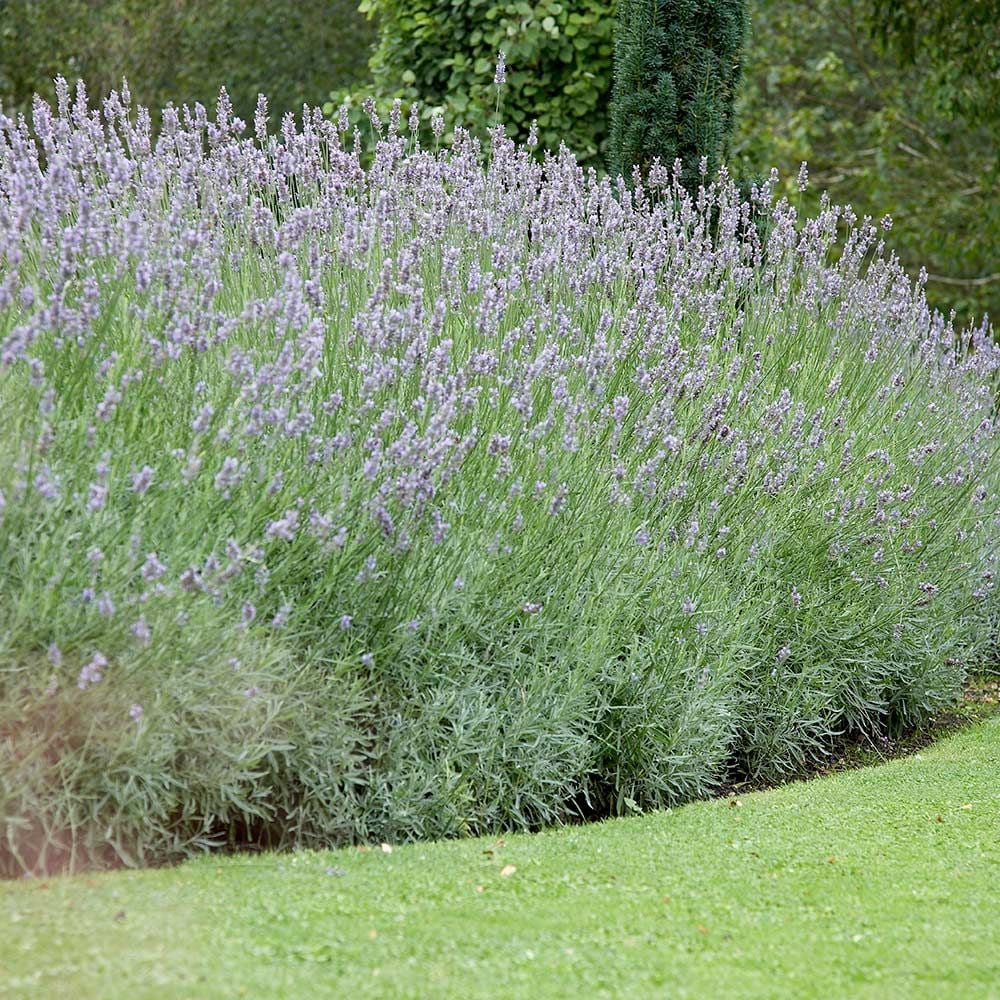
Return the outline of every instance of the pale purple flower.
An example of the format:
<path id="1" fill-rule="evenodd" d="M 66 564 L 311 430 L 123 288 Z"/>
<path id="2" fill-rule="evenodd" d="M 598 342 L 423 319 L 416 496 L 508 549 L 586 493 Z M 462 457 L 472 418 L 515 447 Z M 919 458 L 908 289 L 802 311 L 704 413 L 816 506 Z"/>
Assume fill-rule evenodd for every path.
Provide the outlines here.
<path id="1" fill-rule="evenodd" d="M 494 85 L 500 87 L 506 83 L 506 58 L 504 50 L 499 50 L 497 57 L 494 79 Z"/>
<path id="2" fill-rule="evenodd" d="M 265 94 L 258 94 L 254 115 L 254 135 L 260 145 L 264 146 L 268 137 L 267 123 L 268 119 L 268 102 Z"/>
<path id="3" fill-rule="evenodd" d="M 375 573 L 377 565 L 377 561 L 374 555 L 366 557 L 365 563 L 361 571 L 356 575 L 357 582 L 365 582 L 373 577 Z"/>
<path id="4" fill-rule="evenodd" d="M 144 616 L 140 616 L 132 625 L 130 630 L 133 635 L 142 646 L 148 645 L 152 637 L 152 630 L 145 620 Z"/>
<path id="5" fill-rule="evenodd" d="M 46 466 L 41 473 L 36 475 L 34 482 L 35 490 L 45 499 L 51 501 L 59 500 L 60 494 L 60 487 L 59 478 L 52 473 Z"/>
<path id="6" fill-rule="evenodd" d="M 108 665 L 108 661 L 104 655 L 99 652 L 95 652 L 89 662 L 80 671 L 78 678 L 77 686 L 82 690 L 87 689 L 90 685 L 98 683 L 103 679 L 103 671 Z"/>
<path id="7" fill-rule="evenodd" d="M 146 465 L 138 472 L 131 475 L 131 485 L 132 491 L 138 494 L 143 494 L 148 491 L 152 483 L 154 475 L 154 471 L 150 466 Z"/>
<path id="8" fill-rule="evenodd" d="M 203 462 L 202 457 L 195 455 L 191 455 L 188 459 L 184 468 L 181 473 L 182 478 L 184 482 L 189 484 L 196 479 L 201 469 Z"/>
<path id="9" fill-rule="evenodd" d="M 298 524 L 298 510 L 291 509 L 286 511 L 281 518 L 268 523 L 265 533 L 268 539 L 281 539 L 287 541 L 294 540 Z"/>
<path id="10" fill-rule="evenodd" d="M 565 511 L 567 505 L 568 487 L 567 483 L 561 483 L 557 489 L 549 505 L 549 512 L 550 516 L 557 516 L 561 514 Z"/>
<path id="11" fill-rule="evenodd" d="M 239 461 L 235 457 L 229 456 L 224 459 L 221 468 L 214 478 L 215 488 L 228 497 L 230 490 L 239 483 L 243 474 Z"/>
<path id="12" fill-rule="evenodd" d="M 129 710 L 129 716 L 133 721 L 137 722 L 141 721 L 144 715 L 144 710 L 141 704 L 137 703 L 133 703 Z"/>
<path id="13" fill-rule="evenodd" d="M 156 552 L 152 552 L 147 555 L 140 572 L 143 579 L 147 582 L 153 582 L 161 577 L 167 572 L 167 568 L 159 559 Z"/>
<path id="14" fill-rule="evenodd" d="M 207 431 L 211 425 L 211 422 L 214 415 L 214 407 L 207 402 L 201 409 L 197 417 L 192 421 L 191 426 L 196 433 L 203 433 Z"/>

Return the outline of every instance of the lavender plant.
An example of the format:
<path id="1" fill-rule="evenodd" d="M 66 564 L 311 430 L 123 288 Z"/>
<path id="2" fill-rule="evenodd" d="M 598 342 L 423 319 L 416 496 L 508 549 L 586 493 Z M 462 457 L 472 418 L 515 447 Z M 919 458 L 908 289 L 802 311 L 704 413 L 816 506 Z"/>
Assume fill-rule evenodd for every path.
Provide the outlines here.
<path id="1" fill-rule="evenodd" d="M 832 204 L 804 221 L 768 180 L 743 203 L 724 172 L 690 198 L 675 172 L 658 165 L 633 184 L 583 171 L 565 149 L 538 159 L 494 128 L 487 149 L 459 128 L 451 148 L 424 149 L 396 106 L 386 123 L 373 110 L 374 162 L 363 169 L 360 138 L 313 110 L 269 135 L 263 97 L 249 130 L 222 95 L 214 119 L 202 107 L 167 109 L 158 139 L 124 91 L 94 108 L 60 81 L 56 108 L 35 101 L 31 122 L 0 117 L 0 715 L 4 871 L 115 861 L 150 863 L 217 846 L 313 844 L 458 835 L 664 805 L 707 793 L 735 772 L 770 778 L 800 770 L 846 734 L 920 725 L 957 696 L 965 671 L 986 646 L 997 561 L 999 351 L 984 329 L 955 334 L 884 252 L 880 227 Z"/>

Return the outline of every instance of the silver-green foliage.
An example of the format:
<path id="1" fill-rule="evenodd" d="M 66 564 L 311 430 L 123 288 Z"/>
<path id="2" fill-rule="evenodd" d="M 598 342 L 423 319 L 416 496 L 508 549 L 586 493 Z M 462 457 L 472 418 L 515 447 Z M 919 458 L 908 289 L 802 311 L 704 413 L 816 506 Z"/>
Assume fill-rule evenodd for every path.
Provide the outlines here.
<path id="1" fill-rule="evenodd" d="M 879 229 L 833 206 L 806 220 L 768 184 L 744 205 L 724 178 L 692 198 L 662 170 L 632 190 L 586 175 L 567 152 L 542 162 L 495 131 L 488 155 L 460 131 L 454 148 L 434 152 L 382 125 L 372 168 L 318 111 L 297 131 L 241 138 L 224 103 L 215 121 L 168 112 L 158 142 L 113 99 L 99 115 L 61 91 L 57 115 L 37 104 L 34 125 L 0 122 L 0 411 L 0 799 L 5 872 L 118 856 L 130 862 L 175 858 L 211 845 L 281 845 L 450 836 L 665 805 L 708 793 L 733 775 L 786 776 L 822 757 L 843 734 L 917 726 L 955 698 L 966 670 L 986 646 L 997 556 L 997 350 L 982 331 L 957 337 L 878 248 Z M 752 213 L 771 217 L 763 245 Z"/>

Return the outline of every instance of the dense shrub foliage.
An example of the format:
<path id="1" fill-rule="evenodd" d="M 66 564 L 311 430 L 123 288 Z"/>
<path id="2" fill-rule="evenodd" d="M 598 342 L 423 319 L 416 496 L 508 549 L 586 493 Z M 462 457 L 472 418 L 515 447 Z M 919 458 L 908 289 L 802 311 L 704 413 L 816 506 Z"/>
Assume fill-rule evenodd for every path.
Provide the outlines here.
<path id="1" fill-rule="evenodd" d="M 383 98 L 401 98 L 406 106 L 417 100 L 430 112 L 443 112 L 447 121 L 461 123 L 482 134 L 495 120 L 497 93 L 491 84 L 497 52 L 503 50 L 510 65 L 504 96 L 503 119 L 519 139 L 526 138 L 532 122 L 537 120 L 541 147 L 554 149 L 564 141 L 582 161 L 599 161 L 606 142 L 613 56 L 614 0 L 585 0 L 575 3 L 547 0 L 362 0 L 361 9 L 378 18 L 378 42 L 371 66 L 376 87 Z"/>
<path id="2" fill-rule="evenodd" d="M 460 129 L 453 147 L 429 152 L 395 122 L 380 127 L 373 166 L 363 170 L 351 138 L 317 112 L 269 137 L 260 112 L 255 133 L 242 138 L 225 101 L 216 116 L 168 110 L 158 139 L 113 96 L 97 112 L 62 89 L 56 111 L 38 101 L 33 126 L 0 118 L 0 724 L 4 871 L 81 861 L 170 859 L 210 845 L 441 837 L 663 805 L 706 793 L 735 773 L 771 777 L 796 772 L 845 733 L 917 725 L 956 696 L 966 667 L 984 648 L 997 558 L 997 387 L 1000 352 L 982 332 L 957 337 L 881 250 L 879 227 L 830 205 L 807 221 L 767 183 L 742 205 L 724 175 L 693 199 L 663 170 L 631 190 L 584 171 L 567 151 L 540 161 L 495 129 L 487 152 Z M 771 214 L 765 245 L 750 213 Z"/>
<path id="3" fill-rule="evenodd" d="M 656 158 L 668 165 L 680 160 L 682 182 L 693 192 L 702 182 L 706 172 L 714 177 L 726 158 L 734 124 L 734 109 L 748 24 L 746 0 L 620 0 L 617 12 L 609 162 L 612 174 L 630 176 L 635 166 L 645 171 Z"/>
<path id="4" fill-rule="evenodd" d="M 82 77 L 94 98 L 102 98 L 126 76 L 137 101 L 155 109 L 171 101 L 214 105 L 221 86 L 227 88 L 237 114 L 246 119 L 252 116 L 258 92 L 267 92 L 274 116 L 322 101 L 331 89 L 364 77 L 375 31 L 357 9 L 357 0 L 215 0 L 211 4 L 193 0 L 0 0 L 0 99 L 7 114 L 29 110 L 34 92 L 52 100 L 55 76 Z"/>

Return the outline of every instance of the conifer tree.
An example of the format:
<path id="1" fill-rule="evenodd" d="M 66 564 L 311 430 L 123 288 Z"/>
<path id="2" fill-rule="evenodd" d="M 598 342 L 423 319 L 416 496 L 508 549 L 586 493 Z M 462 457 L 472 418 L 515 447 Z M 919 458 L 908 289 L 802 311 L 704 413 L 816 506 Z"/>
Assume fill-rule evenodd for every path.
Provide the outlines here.
<path id="1" fill-rule="evenodd" d="M 748 27 L 747 0 L 619 0 L 615 44 L 615 69 L 610 118 L 610 167 L 613 174 L 630 174 L 635 165 L 645 171 L 657 156 L 668 169 L 679 158 L 682 164 L 682 181 L 690 191 L 701 181 L 700 160 L 706 157 L 709 176 L 721 166 L 733 128 L 735 96 L 741 70 L 741 58 Z"/>

